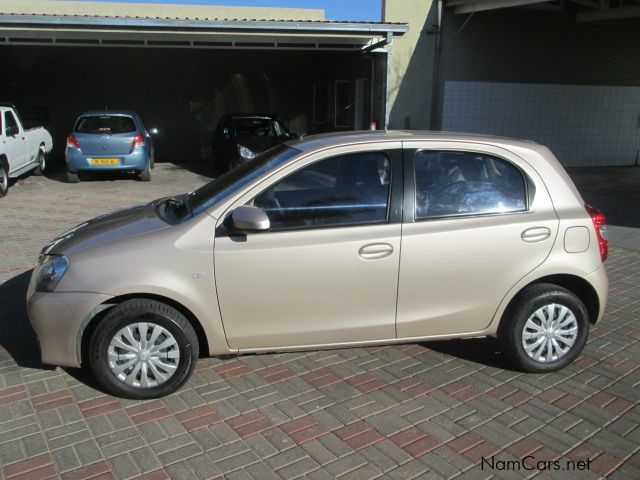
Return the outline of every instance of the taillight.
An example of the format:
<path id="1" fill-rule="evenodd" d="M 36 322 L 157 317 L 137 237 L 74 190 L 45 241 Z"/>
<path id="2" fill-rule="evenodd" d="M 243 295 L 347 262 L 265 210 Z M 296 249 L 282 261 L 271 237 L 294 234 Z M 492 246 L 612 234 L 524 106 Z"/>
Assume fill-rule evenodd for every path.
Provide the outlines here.
<path id="1" fill-rule="evenodd" d="M 67 147 L 70 148 L 80 148 L 80 145 L 76 138 L 75 138 L 73 134 L 69 134 L 67 138 Z"/>
<path id="2" fill-rule="evenodd" d="M 145 145 L 145 141 L 143 135 L 139 134 L 137 134 L 134 138 L 131 146 L 131 150 L 134 150 L 136 147 Z"/>
<path id="3" fill-rule="evenodd" d="M 608 253 L 608 241 L 606 237 L 606 218 L 602 212 L 587 204 L 585 204 L 585 209 L 591 217 L 593 222 L 599 247 L 601 259 L 603 262 L 607 259 Z"/>

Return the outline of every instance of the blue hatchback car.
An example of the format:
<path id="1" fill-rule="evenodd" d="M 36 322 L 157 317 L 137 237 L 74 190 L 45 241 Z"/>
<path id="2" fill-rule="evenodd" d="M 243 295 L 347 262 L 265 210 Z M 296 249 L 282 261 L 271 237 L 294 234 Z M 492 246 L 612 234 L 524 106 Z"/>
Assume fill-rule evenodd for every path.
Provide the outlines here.
<path id="1" fill-rule="evenodd" d="M 117 171 L 135 173 L 141 181 L 149 181 L 151 177 L 151 170 L 154 166 L 154 150 L 151 134 L 157 133 L 157 129 L 146 130 L 138 114 L 126 111 L 98 111 L 82 113 L 76 121 L 72 132 L 67 138 L 66 155 L 67 177 L 69 182 L 76 183 L 80 180 L 79 173 L 83 172 L 104 171 Z"/>

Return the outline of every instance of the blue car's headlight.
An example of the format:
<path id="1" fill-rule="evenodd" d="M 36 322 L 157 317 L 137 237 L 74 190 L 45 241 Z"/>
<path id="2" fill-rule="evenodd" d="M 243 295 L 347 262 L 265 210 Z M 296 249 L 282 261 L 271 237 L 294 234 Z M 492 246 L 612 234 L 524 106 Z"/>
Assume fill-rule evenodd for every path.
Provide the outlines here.
<path id="1" fill-rule="evenodd" d="M 60 255 L 42 255 L 39 260 L 37 268 L 37 273 L 35 285 L 36 291 L 43 292 L 53 292 L 69 267 L 69 262 L 67 257 Z"/>

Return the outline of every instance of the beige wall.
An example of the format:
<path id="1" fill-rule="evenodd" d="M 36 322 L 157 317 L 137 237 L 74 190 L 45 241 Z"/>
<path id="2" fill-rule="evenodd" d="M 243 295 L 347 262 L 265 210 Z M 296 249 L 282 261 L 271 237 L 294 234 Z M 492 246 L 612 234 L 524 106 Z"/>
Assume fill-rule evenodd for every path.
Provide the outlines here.
<path id="1" fill-rule="evenodd" d="M 404 36 L 394 38 L 389 61 L 388 127 L 394 129 L 410 128 L 415 129 L 430 129 L 431 105 L 431 95 L 433 79 L 433 70 L 436 35 L 427 33 L 426 29 L 428 25 L 437 23 L 437 0 L 383 0 L 382 21 L 408 23 L 410 29 Z"/>
<path id="2" fill-rule="evenodd" d="M 54 14 L 65 15 L 131 16 L 172 17 L 196 19 L 212 18 L 223 19 L 264 19 L 303 20 L 322 20 L 326 17 L 324 10 L 319 9 L 264 8 L 260 7 L 230 7 L 216 6 L 159 4 L 137 3 L 87 2 L 52 0 L 0 0 L 0 13 Z"/>

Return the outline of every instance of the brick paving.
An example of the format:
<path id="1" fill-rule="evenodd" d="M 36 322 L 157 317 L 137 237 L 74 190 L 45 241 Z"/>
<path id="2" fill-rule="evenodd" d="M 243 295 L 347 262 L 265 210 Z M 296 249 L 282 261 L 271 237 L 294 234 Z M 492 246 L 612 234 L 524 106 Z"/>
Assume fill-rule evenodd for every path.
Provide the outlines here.
<path id="1" fill-rule="evenodd" d="M 24 295 L 29 271 L 41 246 L 62 231 L 103 212 L 195 188 L 208 179 L 170 164 L 159 165 L 150 184 L 118 179 L 67 185 L 57 173 L 46 178 L 30 177 L 12 187 L 7 197 L 0 200 L 0 405 L 0 480 L 59 478 L 64 479 L 289 479 L 303 477 L 312 479 L 513 478 L 640 478 L 640 323 L 640 252 L 613 248 L 607 264 L 611 282 L 610 302 L 603 322 L 593 329 L 583 355 L 564 371 L 540 376 L 510 371 L 490 340 L 477 340 L 251 356 L 227 359 L 201 359 L 190 382 L 176 394 L 157 400 L 141 402 L 113 398 L 94 388 L 87 372 L 42 366 L 24 310 Z M 554 471 L 554 459 L 562 469 L 567 463 L 590 460 L 587 471 Z M 506 470 L 500 467 L 525 458 L 529 470 Z M 493 458 L 495 469 L 482 465 L 482 458 Z"/>

